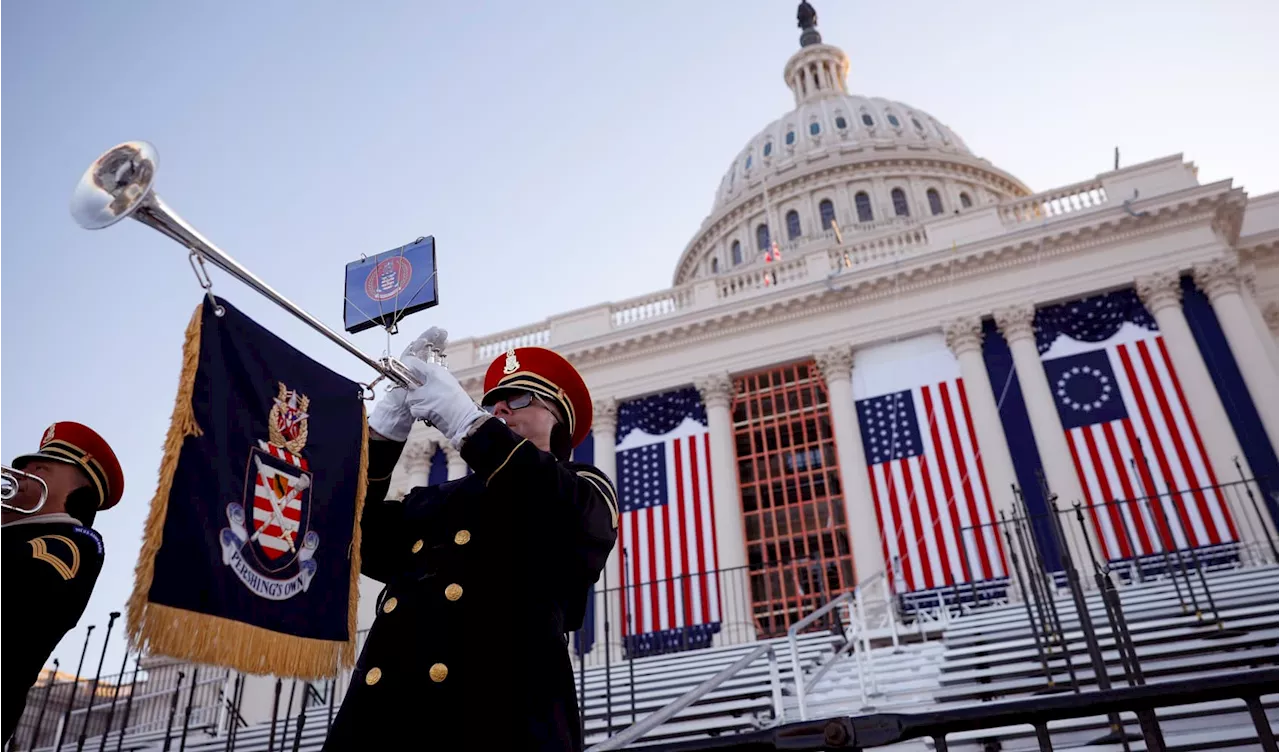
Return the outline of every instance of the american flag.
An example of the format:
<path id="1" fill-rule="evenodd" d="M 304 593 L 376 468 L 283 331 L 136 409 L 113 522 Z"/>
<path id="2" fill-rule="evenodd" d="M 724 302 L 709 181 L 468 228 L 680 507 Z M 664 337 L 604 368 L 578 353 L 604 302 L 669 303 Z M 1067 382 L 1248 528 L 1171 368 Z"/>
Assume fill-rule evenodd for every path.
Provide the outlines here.
<path id="1" fill-rule="evenodd" d="M 277 515 L 275 505 L 280 505 L 280 500 L 288 497 L 296 477 L 283 472 L 268 464 L 258 462 L 257 467 L 253 516 L 253 526 L 258 543 L 267 557 L 274 560 L 293 550 L 297 544 L 297 534 L 301 519 L 304 489 L 295 494 L 282 506 L 281 514 Z M 308 468 L 306 460 L 268 442 L 259 440 L 260 449 L 306 473 Z"/>
<path id="2" fill-rule="evenodd" d="M 1121 328 L 1103 343 L 1085 343 L 1063 337 L 1045 354 L 1044 363 L 1092 521 L 1108 560 L 1122 560 L 1168 550 L 1223 544 L 1237 539 L 1228 506 L 1220 491 L 1162 337 L 1133 325 Z"/>
<path id="3" fill-rule="evenodd" d="M 927 590 L 964 582 L 989 580 L 1007 576 L 1003 548 L 993 524 L 995 517 L 962 379 L 953 377 L 860 400 L 856 404 L 874 500 L 879 514 L 885 558 L 907 591 Z M 912 373 L 914 368 L 895 369 L 898 374 Z"/>
<path id="4" fill-rule="evenodd" d="M 693 632 L 699 644 L 719 627 L 720 617 L 718 568 L 709 459 L 710 443 L 704 411 L 696 391 L 688 388 L 620 405 L 617 453 L 620 503 L 618 583 L 626 585 L 622 616 L 625 636 L 650 636 L 648 642 L 689 644 L 688 633 Z"/>

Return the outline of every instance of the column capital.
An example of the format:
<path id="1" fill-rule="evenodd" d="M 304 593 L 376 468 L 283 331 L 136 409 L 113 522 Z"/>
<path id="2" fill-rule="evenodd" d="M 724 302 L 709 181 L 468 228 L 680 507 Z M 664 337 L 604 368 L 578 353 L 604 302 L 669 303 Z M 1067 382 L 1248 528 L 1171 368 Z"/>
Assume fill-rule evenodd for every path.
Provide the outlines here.
<path id="1" fill-rule="evenodd" d="M 1273 301 L 1263 306 L 1262 313 L 1265 323 L 1274 337 L 1280 332 L 1280 303 Z"/>
<path id="2" fill-rule="evenodd" d="M 994 317 L 998 327 L 1010 343 L 1014 341 L 1029 338 L 1034 340 L 1034 326 L 1035 306 L 1029 303 L 1025 303 L 1000 309 L 994 312 Z"/>
<path id="3" fill-rule="evenodd" d="M 1237 259 L 1223 257 L 1207 262 L 1194 265 L 1192 271 L 1193 278 L 1197 286 L 1213 301 L 1228 293 L 1239 293 L 1241 286 L 1241 272 L 1240 265 Z"/>
<path id="4" fill-rule="evenodd" d="M 706 407 L 728 407 L 732 391 L 733 382 L 728 373 L 723 372 L 706 376 L 696 382 L 695 387 L 699 392 Z"/>
<path id="5" fill-rule="evenodd" d="M 617 423 L 617 414 L 618 402 L 612 398 L 604 398 L 592 401 L 593 417 L 593 430 L 612 432 L 616 431 Z"/>
<path id="6" fill-rule="evenodd" d="M 944 323 L 942 329 L 947 347 L 957 356 L 971 351 L 980 350 L 983 342 L 983 332 L 981 319 L 975 315 L 973 316 L 963 316 Z"/>
<path id="7" fill-rule="evenodd" d="M 853 364 L 853 354 L 851 348 L 846 345 L 832 347 L 815 354 L 815 365 L 823 377 L 828 383 L 839 380 L 850 381 Z"/>
<path id="8" fill-rule="evenodd" d="M 1153 314 L 1160 310 L 1170 307 L 1179 306 L 1181 299 L 1181 292 L 1180 279 L 1178 272 L 1170 270 L 1158 272 L 1138 277 L 1135 281 L 1135 286 L 1137 294 L 1143 303 Z"/>

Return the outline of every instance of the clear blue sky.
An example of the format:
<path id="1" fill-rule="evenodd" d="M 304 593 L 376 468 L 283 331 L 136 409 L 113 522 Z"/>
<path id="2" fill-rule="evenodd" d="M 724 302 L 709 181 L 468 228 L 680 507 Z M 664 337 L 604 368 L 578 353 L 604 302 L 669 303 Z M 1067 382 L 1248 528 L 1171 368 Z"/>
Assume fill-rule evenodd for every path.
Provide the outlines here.
<path id="1" fill-rule="evenodd" d="M 116 446 L 128 476 L 125 499 L 96 523 L 107 543 L 107 564 L 85 617 L 54 653 L 73 671 L 87 623 L 96 623 L 93 665 L 108 612 L 126 601 L 176 386 L 183 329 L 201 295 L 180 246 L 133 221 L 93 233 L 75 227 L 67 212 L 69 194 L 88 163 L 117 142 L 145 138 L 160 150 L 159 192 L 181 215 L 249 268 L 335 329 L 340 329 L 343 264 L 432 233 L 438 240 L 441 306 L 407 320 L 406 333 L 441 324 L 456 338 L 522 325 L 561 311 L 658 290 L 669 284 L 675 261 L 709 210 L 719 179 L 751 135 L 793 106 L 781 72 L 799 37 L 792 0 L 724 0 L 637 2 L 198 2 L 8 2 L 3 19 L 2 428 L 3 460 L 34 447 L 47 424 L 68 418 L 92 425 Z M 850 91 L 896 99 L 927 111 L 957 131 L 973 150 L 1040 191 L 1086 179 L 1111 168 L 1114 145 L 1126 164 L 1178 153 L 1199 165 L 1201 182 L 1232 178 L 1254 196 L 1278 189 L 1277 8 L 1275 0 L 1030 3 L 872 3 L 859 0 L 814 0 L 824 38 L 850 54 Z M 216 269 L 215 290 L 316 359 L 354 378 L 369 377 L 365 367 Z M 386 339 L 372 331 L 352 339 L 376 356 Z M 120 623 L 107 659 L 109 672 L 120 664 Z"/>

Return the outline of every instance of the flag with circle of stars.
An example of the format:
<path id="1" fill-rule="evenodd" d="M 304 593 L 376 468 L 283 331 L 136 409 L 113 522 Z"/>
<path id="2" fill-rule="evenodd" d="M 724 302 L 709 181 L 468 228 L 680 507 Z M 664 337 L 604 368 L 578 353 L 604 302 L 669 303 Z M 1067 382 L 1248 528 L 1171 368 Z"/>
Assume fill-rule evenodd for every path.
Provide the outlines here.
<path id="1" fill-rule="evenodd" d="M 1217 481 L 1164 338 L 1143 325 L 1142 316 L 1125 316 L 1137 313 L 1131 291 L 1066 303 L 1055 307 L 1066 338 L 1056 337 L 1050 350 L 1042 353 L 1042 362 L 1080 488 L 1067 490 L 1087 511 L 1101 555 L 1110 563 L 1138 559 L 1178 549 L 1231 546 L 1237 538 L 1231 512 Z"/>
<path id="2" fill-rule="evenodd" d="M 1128 417 L 1115 375 L 1105 350 L 1095 350 L 1045 361 L 1044 365 L 1064 429 L 1069 430 L 1083 426 L 1123 419 Z"/>

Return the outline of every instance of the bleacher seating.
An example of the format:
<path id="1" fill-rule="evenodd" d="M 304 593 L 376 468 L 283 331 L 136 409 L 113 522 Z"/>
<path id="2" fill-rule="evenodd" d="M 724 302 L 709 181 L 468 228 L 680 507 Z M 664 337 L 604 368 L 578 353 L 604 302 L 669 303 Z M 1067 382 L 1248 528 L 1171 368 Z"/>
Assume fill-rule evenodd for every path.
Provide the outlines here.
<path id="1" fill-rule="evenodd" d="M 1027 698 L 1049 691 L 1072 691 L 1071 671 L 1082 690 L 1098 686 L 1073 600 L 1059 591 L 1054 602 L 1065 636 L 1065 651 L 1056 645 L 1046 659 L 1053 682 L 1050 686 L 1023 603 L 988 606 L 932 623 L 900 624 L 896 649 L 884 631 L 872 632 L 870 657 L 847 654 L 836 654 L 844 638 L 827 630 L 800 637 L 800 669 L 808 677 L 830 660 L 833 665 L 806 696 L 808 718 L 881 712 L 911 712 Z M 1118 593 L 1146 683 L 1150 683 L 1278 664 L 1280 637 L 1278 570 L 1274 567 L 1220 570 L 1205 575 L 1217 614 L 1210 610 L 1203 584 L 1191 578 L 1200 612 L 1191 607 L 1186 582 L 1157 581 L 1127 585 Z M 588 747 L 648 716 L 739 659 L 760 643 L 710 648 L 611 664 L 586 668 L 584 714 Z M 763 655 L 634 745 L 726 735 L 800 719 L 787 640 L 773 640 L 783 691 L 784 719 L 774 718 L 770 665 Z M 1258 748 L 1244 703 L 1227 701 L 1158 710 L 1169 749 Z M 1037 738 L 1029 725 L 951 735 L 950 749 L 1035 749 Z M 1112 686 L 1126 685 L 1121 658 L 1113 643 L 1101 595 L 1093 591 L 1085 598 Z M 1105 716 L 1051 723 L 1055 749 L 1080 745 L 1103 737 L 1109 730 Z M 322 746 L 330 709 L 322 704 L 307 710 L 299 750 L 313 752 Z M 269 748 L 270 723 L 239 729 L 233 749 L 245 752 L 264 752 Z M 200 730 L 188 736 L 186 749 L 195 752 L 225 750 L 226 738 Z M 163 732 L 127 738 L 124 750 L 157 752 L 162 748 Z M 276 724 L 274 750 L 292 750 L 297 718 Z M 1262 698 L 1273 727 L 1278 722 L 1277 694 Z M 931 742 L 919 741 L 898 749 L 931 749 Z M 1131 751 L 1145 749 L 1139 738 L 1129 743 Z M 1137 731 L 1136 719 L 1125 716 L 1131 731 Z M 1089 750 L 1110 750 L 1109 744 L 1094 745 Z"/>
<path id="2" fill-rule="evenodd" d="M 825 675 L 808 700 L 810 717 L 877 712 L 936 710 L 988 701 L 1023 699 L 1045 692 L 1049 684 L 1030 629 L 1025 604 L 1009 604 L 954 618 L 942 635 L 942 642 L 876 648 L 873 652 L 876 692 L 868 690 L 870 707 L 862 707 L 858 671 L 851 657 L 843 658 Z M 1184 612 L 1172 581 L 1132 585 L 1118 593 L 1145 682 L 1150 683 L 1278 664 L 1278 602 L 1276 567 L 1214 572 L 1206 577 L 1221 622 L 1211 613 Z M 1204 735 L 1227 744 L 1257 744 L 1243 701 L 1161 709 L 1166 741 L 1206 748 Z M 1082 690 L 1098 686 L 1074 603 L 1065 593 L 1054 600 L 1065 635 L 1066 650 L 1055 649 L 1047 660 L 1056 691 L 1071 691 L 1069 661 Z M 1035 732 L 1029 725 L 953 735 L 948 740 L 950 749 L 1011 749 L 1036 748 Z M 1112 631 L 1099 593 L 1089 593 L 1085 599 L 1112 687 L 1127 685 L 1121 659 L 1111 640 Z M 1055 749 L 1098 739 L 1108 731 L 1107 718 L 1099 717 L 1053 723 Z M 1262 698 L 1273 725 L 1277 717 L 1277 695 Z M 1208 601 L 1199 582 L 1192 580 L 1202 610 Z M 1140 741 L 1131 743 L 1131 749 L 1142 749 Z M 1187 600 L 1187 584 L 1179 584 Z"/>

